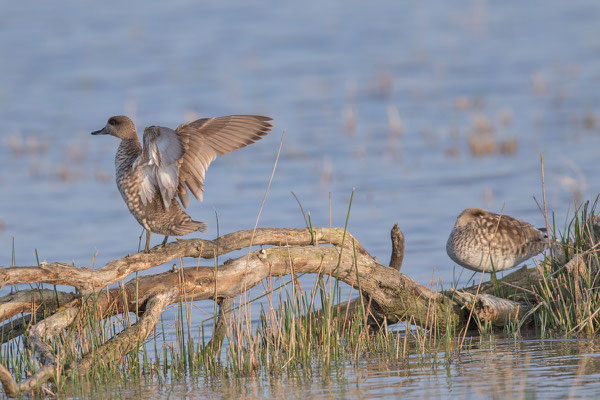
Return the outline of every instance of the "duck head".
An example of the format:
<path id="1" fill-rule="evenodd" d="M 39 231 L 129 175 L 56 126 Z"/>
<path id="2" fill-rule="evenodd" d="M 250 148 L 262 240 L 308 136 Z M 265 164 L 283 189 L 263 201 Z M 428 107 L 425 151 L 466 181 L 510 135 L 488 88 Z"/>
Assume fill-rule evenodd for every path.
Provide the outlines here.
<path id="1" fill-rule="evenodd" d="M 117 137 L 121 139 L 137 139 L 137 134 L 135 126 L 131 120 L 131 119 L 126 116 L 114 116 L 109 118 L 105 127 L 99 130 L 91 132 L 92 135 L 111 135 Z"/>

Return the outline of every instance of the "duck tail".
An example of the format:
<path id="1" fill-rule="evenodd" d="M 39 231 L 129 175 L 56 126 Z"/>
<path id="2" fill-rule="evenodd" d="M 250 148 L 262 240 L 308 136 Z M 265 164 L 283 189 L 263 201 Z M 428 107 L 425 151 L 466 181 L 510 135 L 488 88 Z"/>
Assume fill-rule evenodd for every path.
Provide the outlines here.
<path id="1" fill-rule="evenodd" d="M 193 220 L 186 224 L 192 229 L 194 229 L 191 231 L 198 231 L 203 232 L 207 231 L 207 226 L 205 223 Z"/>
<path id="2" fill-rule="evenodd" d="M 182 236 L 192 232 L 201 231 L 199 232 L 204 232 L 207 230 L 207 226 L 205 223 L 189 219 L 178 224 L 173 229 L 174 236 Z"/>

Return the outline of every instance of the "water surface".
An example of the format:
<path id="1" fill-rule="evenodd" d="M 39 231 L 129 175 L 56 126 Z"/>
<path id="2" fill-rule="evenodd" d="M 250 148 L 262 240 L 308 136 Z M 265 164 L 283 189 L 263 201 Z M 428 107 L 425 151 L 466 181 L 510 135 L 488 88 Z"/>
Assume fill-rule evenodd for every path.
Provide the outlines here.
<path id="1" fill-rule="evenodd" d="M 596 398 L 600 393 L 598 382 L 600 375 L 599 342 L 595 340 L 554 340 L 522 339 L 517 341 L 502 339 L 475 339 L 471 342 L 467 337 L 467 348 L 455 362 L 444 362 L 444 354 L 439 354 L 439 363 L 413 355 L 406 361 L 365 360 L 356 364 L 349 364 L 339 369 L 323 370 L 313 369 L 312 375 L 293 374 L 254 378 L 207 379 L 200 382 L 194 379 L 181 380 L 172 386 L 163 387 L 143 384 L 138 387 L 134 384 L 122 389 L 107 388 L 107 393 L 101 391 L 98 396 L 119 397 L 124 393 L 133 393 L 145 398 L 193 397 L 210 399 L 245 398 L 253 399 L 264 398 L 369 399 L 406 398 L 426 399 L 439 398 L 472 399 L 534 398 L 553 399 L 576 398 Z"/>
<path id="2" fill-rule="evenodd" d="M 247 2 L 206 3 L 182 0 L 151 4 L 137 0 L 126 2 L 3 2 L 0 17 L 0 194 L 0 265 L 11 265 L 13 240 L 17 265 L 35 265 L 35 249 L 40 260 L 69 262 L 93 268 L 137 250 L 140 227 L 129 214 L 115 187 L 113 159 L 118 142 L 112 137 L 91 137 L 88 132 L 101 128 L 111 114 L 129 114 L 140 127 L 152 124 L 172 126 L 197 117 L 238 113 L 259 113 L 274 117 L 277 128 L 263 141 L 216 161 L 208 170 L 204 203 L 192 202 L 188 213 L 210 226 L 206 238 L 216 237 L 218 213 L 220 234 L 254 226 L 283 131 L 285 135 L 281 157 L 258 226 L 301 227 L 305 222 L 291 191 L 295 192 L 317 226 L 343 226 L 352 190 L 356 189 L 348 229 L 383 263 L 390 256 L 389 229 L 397 221 L 407 237 L 403 272 L 424 284 L 439 279 L 447 288 L 460 274 L 445 252 L 445 241 L 457 215 L 466 207 L 483 207 L 544 225 L 544 219 L 532 197 L 541 201 L 540 154 L 544 154 L 547 202 L 562 229 L 575 201 L 595 199 L 600 181 L 597 169 L 600 115 L 600 4 L 592 1 L 537 1 L 381 2 L 374 4 L 359 1 Z M 356 387 L 350 377 L 343 396 L 393 391 L 412 384 L 434 390 L 442 397 L 452 392 L 440 382 L 446 378 L 461 389 L 461 369 L 471 364 L 461 362 L 443 379 L 426 369 L 410 382 L 399 375 L 366 378 Z M 489 131 L 493 142 L 506 149 L 485 155 L 471 150 L 469 138 L 479 131 Z M 530 377 L 541 389 L 558 367 L 550 368 Z M 200 306 L 207 314 L 213 311 L 212 302 Z M 527 350 L 518 351 L 514 359 L 527 358 Z M 377 382 L 385 382 L 385 390 L 376 391 Z M 207 317 L 199 313 L 196 327 Z"/>

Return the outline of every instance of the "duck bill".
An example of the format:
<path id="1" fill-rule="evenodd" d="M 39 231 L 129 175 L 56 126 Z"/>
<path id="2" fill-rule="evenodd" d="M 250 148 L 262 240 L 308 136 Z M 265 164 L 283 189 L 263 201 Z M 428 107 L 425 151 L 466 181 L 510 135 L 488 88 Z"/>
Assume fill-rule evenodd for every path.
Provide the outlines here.
<path id="1" fill-rule="evenodd" d="M 108 134 L 108 133 L 105 126 L 103 129 L 91 132 L 91 135 L 104 135 Z"/>

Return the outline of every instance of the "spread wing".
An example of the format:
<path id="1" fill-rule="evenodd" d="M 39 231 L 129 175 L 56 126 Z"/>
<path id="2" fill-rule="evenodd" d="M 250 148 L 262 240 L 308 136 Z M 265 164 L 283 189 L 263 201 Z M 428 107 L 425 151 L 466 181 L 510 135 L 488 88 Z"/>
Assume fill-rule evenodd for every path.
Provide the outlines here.
<path id="1" fill-rule="evenodd" d="M 204 180 L 206 171 L 211 162 L 219 155 L 223 155 L 259 140 L 271 130 L 272 126 L 269 122 L 272 118 L 252 115 L 233 115 L 229 116 L 201 119 L 181 125 L 175 131 L 183 148 L 183 156 L 176 161 L 178 166 L 179 178 L 177 192 L 183 206 L 187 207 L 189 202 L 188 188 L 199 201 L 202 201 Z"/>
<path id="2" fill-rule="evenodd" d="M 134 166 L 141 166 L 141 179 L 140 194 L 141 200 L 144 205 L 151 201 L 155 195 L 155 191 L 158 187 L 165 208 L 168 210 L 172 199 L 175 195 L 179 181 L 179 166 L 178 162 L 184 154 L 184 147 L 177 133 L 171 129 L 163 127 L 151 126 L 144 129 L 143 142 L 144 144 L 141 156 Z"/>
<path id="3" fill-rule="evenodd" d="M 167 210 L 173 198 L 178 195 L 184 208 L 189 205 L 188 188 L 198 200 L 202 202 L 203 187 L 206 170 L 217 155 L 223 155 L 259 140 L 270 131 L 272 126 L 268 117 L 248 115 L 234 115 L 222 117 L 201 119 L 181 125 L 175 130 L 164 127 L 150 126 L 144 130 L 142 154 L 133 166 L 140 167 L 141 184 L 140 197 L 144 206 L 155 197 L 155 190 L 159 190 L 163 204 Z"/>

